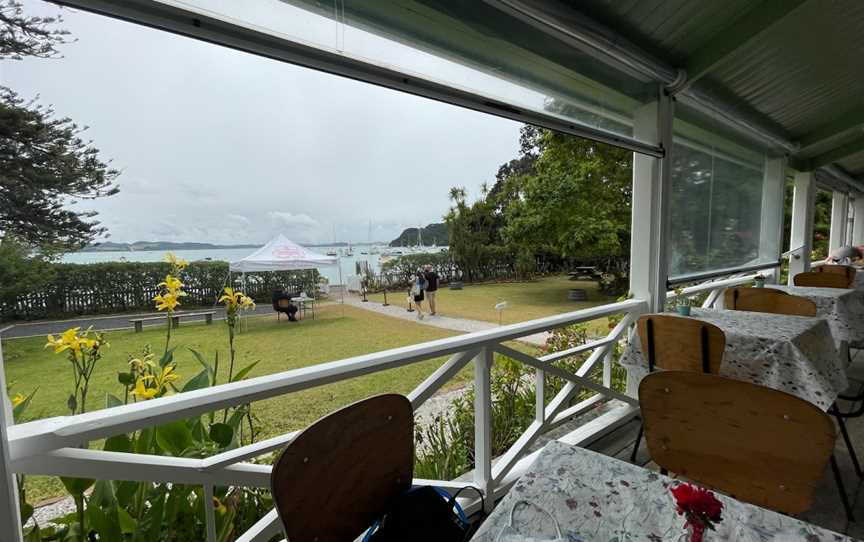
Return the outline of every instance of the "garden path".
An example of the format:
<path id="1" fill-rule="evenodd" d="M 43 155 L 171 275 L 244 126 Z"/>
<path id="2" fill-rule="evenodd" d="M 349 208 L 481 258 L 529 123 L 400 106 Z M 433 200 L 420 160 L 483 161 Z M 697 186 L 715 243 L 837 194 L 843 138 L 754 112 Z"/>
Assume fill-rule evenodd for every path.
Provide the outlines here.
<path id="1" fill-rule="evenodd" d="M 363 302 L 360 297 L 352 295 L 345 298 L 345 303 L 355 307 L 406 320 L 410 320 L 419 324 L 432 326 L 450 330 L 465 332 L 473 332 L 496 328 L 499 325 L 489 322 L 439 315 L 431 316 L 427 311 L 423 320 L 418 319 L 416 312 L 407 312 L 406 307 L 402 305 L 392 304 L 385 307 L 383 304 L 371 301 Z M 520 341 L 539 346 L 545 344 L 546 340 L 550 335 L 547 331 L 526 336 L 519 339 Z"/>

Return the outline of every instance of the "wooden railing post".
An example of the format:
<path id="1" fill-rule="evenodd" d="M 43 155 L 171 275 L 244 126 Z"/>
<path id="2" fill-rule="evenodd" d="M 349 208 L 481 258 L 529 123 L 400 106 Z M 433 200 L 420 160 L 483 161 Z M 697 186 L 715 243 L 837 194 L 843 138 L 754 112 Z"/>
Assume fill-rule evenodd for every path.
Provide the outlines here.
<path id="1" fill-rule="evenodd" d="M 490 375 L 493 358 L 493 349 L 484 346 L 474 360 L 474 393 L 475 449 L 475 460 L 474 481 L 484 495 L 486 512 L 490 512 L 494 504 L 494 483 L 491 466 L 491 398 Z"/>
<path id="2" fill-rule="evenodd" d="M 535 420 L 541 424 L 545 422 L 545 370 L 537 369 L 535 373 Z"/>

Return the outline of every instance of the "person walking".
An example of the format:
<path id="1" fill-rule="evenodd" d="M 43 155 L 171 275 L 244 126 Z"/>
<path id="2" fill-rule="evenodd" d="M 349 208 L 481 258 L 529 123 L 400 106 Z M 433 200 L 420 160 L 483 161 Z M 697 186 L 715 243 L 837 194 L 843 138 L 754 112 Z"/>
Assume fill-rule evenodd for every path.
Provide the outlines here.
<path id="1" fill-rule="evenodd" d="M 413 297 L 418 319 L 423 320 L 424 316 L 422 307 L 422 303 L 424 299 L 424 291 L 427 287 L 427 283 L 423 271 L 417 271 L 414 282 L 412 286 L 411 293 Z"/>
<path id="2" fill-rule="evenodd" d="M 426 264 L 424 267 L 424 277 L 427 284 L 425 293 L 428 300 L 430 315 L 436 315 L 436 297 L 439 280 L 439 276 L 433 269 L 432 264 Z"/>

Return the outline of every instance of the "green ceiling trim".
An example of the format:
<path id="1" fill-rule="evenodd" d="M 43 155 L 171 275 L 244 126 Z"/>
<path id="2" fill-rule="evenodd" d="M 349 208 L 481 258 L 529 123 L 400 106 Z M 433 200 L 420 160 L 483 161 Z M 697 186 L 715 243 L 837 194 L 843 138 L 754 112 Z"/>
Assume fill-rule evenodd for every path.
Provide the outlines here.
<path id="1" fill-rule="evenodd" d="M 701 78 L 740 48 L 748 42 L 777 23 L 807 0 L 764 0 L 760 5 L 742 14 L 700 48 L 693 52 L 685 65 L 688 76 L 688 83 L 691 84 Z"/>
<path id="2" fill-rule="evenodd" d="M 814 169 L 836 162 L 859 152 L 864 151 L 864 136 L 863 136 L 851 142 L 816 156 L 810 159 L 810 167 Z"/>
<path id="3" fill-rule="evenodd" d="M 799 139 L 800 145 L 805 148 L 830 138 L 857 127 L 864 126 L 864 105 L 848 112 L 821 126 Z"/>

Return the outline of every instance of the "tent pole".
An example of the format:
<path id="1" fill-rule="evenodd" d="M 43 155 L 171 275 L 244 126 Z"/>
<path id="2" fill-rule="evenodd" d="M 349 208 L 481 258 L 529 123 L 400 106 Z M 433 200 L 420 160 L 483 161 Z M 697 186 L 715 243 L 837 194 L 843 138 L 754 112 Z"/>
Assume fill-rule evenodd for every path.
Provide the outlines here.
<path id="1" fill-rule="evenodd" d="M 345 290 L 347 285 L 344 282 L 342 275 L 341 261 L 341 257 L 338 257 L 337 260 L 338 269 L 340 285 L 340 301 L 342 317 L 344 317 L 344 296 Z"/>

